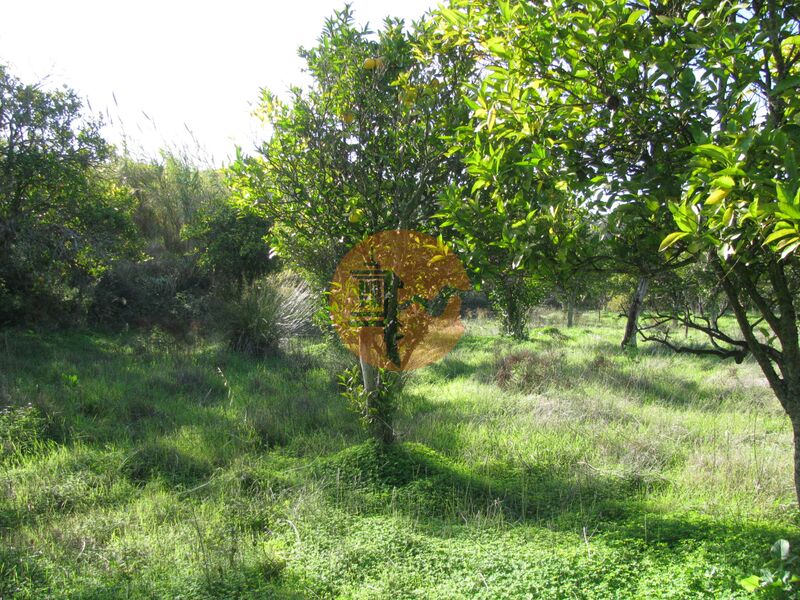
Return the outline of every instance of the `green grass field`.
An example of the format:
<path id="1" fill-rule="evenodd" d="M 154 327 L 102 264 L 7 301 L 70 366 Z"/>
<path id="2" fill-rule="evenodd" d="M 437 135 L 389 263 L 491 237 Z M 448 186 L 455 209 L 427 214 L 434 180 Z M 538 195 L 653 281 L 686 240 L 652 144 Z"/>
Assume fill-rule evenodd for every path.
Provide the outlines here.
<path id="1" fill-rule="evenodd" d="M 488 321 L 469 321 L 467 334 L 445 360 L 408 376 L 397 426 L 404 443 L 386 451 L 369 442 L 338 392 L 336 374 L 353 359 L 320 340 L 297 345 L 284 356 L 266 360 L 248 359 L 214 343 L 180 344 L 161 334 L 38 333 L 14 330 L 0 334 L 0 406 L 8 406 L 0 417 L 0 597 L 147 598 L 643 598 L 748 597 L 737 581 L 759 570 L 776 538 L 800 539 L 792 486 L 790 426 L 755 364 L 670 354 L 645 344 L 634 354 L 620 352 L 621 322 L 586 313 L 574 328 L 539 327 L 524 344 L 498 337 Z"/>

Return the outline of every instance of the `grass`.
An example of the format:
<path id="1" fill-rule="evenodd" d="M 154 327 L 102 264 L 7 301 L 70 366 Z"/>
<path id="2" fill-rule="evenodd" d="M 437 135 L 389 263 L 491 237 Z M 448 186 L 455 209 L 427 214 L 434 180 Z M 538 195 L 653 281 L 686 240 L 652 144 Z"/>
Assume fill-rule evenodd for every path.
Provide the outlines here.
<path id="1" fill-rule="evenodd" d="M 747 597 L 736 581 L 759 570 L 775 538 L 800 539 L 792 488 L 790 427 L 755 365 L 670 354 L 645 344 L 633 355 L 617 349 L 622 324 L 613 317 L 588 314 L 570 330 L 546 315 L 525 343 L 499 338 L 491 321 L 470 321 L 467 334 L 444 360 L 412 374 L 403 393 L 398 427 L 403 444 L 384 450 L 368 441 L 337 391 L 336 373 L 352 359 L 321 341 L 300 345 L 287 355 L 255 361 L 210 341 L 187 347 L 158 332 L 109 335 L 91 332 L 39 333 L 16 330 L 0 333 L 0 462 L 0 597 L 365 598 L 638 598 Z"/>

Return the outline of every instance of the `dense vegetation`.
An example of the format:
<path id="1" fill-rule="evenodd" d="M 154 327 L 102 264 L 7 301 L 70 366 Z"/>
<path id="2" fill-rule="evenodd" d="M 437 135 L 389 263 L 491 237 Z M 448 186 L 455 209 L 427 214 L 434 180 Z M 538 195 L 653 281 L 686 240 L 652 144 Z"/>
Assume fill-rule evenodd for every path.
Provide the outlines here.
<path id="1" fill-rule="evenodd" d="M 792 2 L 603 0 L 527 3 L 454 0 L 411 25 L 389 18 L 375 33 L 357 25 L 348 6 L 328 19 L 315 46 L 299 50 L 311 82 L 284 97 L 264 88 L 256 112 L 271 134 L 256 150 L 217 170 L 179 151 L 138 159 L 109 145 L 74 91 L 24 83 L 0 68 L 0 596 L 149 597 L 738 597 L 754 592 L 797 598 L 800 581 L 793 550 L 800 488 L 800 254 L 800 9 Z M 331 321 L 328 290 L 336 265 L 354 244 L 384 230 L 413 230 L 429 235 L 443 256 L 452 252 L 466 265 L 474 289 L 459 294 L 469 331 L 447 359 L 413 373 L 392 373 L 344 350 Z M 383 327 L 386 352 L 399 353 L 403 317 L 399 276 L 386 274 Z M 455 301 L 455 289 L 423 300 L 426 310 Z"/>

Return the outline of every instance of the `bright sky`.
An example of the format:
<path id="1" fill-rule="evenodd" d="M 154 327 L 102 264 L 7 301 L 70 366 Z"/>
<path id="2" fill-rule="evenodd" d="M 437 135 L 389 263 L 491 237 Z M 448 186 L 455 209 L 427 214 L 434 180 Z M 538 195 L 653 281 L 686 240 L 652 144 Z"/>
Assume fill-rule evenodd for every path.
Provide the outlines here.
<path id="1" fill-rule="evenodd" d="M 283 94 L 290 84 L 303 84 L 302 64 L 296 53 L 298 46 L 312 46 L 322 30 L 324 19 L 345 4 L 334 0 L 231 0 L 216 3 L 180 0 L 142 0 L 125 2 L 110 0 L 30 0 L 4 2 L 0 22 L 0 62 L 8 65 L 12 73 L 27 83 L 44 80 L 48 86 L 68 85 L 89 102 L 95 114 L 102 114 L 107 124 L 105 136 L 118 146 L 125 135 L 133 149 L 154 156 L 162 146 L 196 148 L 190 130 L 208 158 L 220 165 L 233 155 L 236 143 L 248 150 L 265 135 L 250 112 L 262 86 Z M 437 5 L 439 0 L 352 0 L 355 21 L 378 28 L 386 15 L 401 17 L 409 23 Z"/>

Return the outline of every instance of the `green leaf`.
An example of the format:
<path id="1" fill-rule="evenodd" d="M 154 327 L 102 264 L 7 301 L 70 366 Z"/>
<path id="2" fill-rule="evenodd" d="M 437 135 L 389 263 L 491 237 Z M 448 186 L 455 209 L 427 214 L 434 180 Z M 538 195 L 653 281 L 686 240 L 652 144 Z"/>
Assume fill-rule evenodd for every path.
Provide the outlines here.
<path id="1" fill-rule="evenodd" d="M 800 45 L 800 35 L 794 35 L 788 37 L 781 42 L 781 47 L 790 46 L 796 46 Z"/>
<path id="2" fill-rule="evenodd" d="M 713 159 L 719 162 L 724 162 L 727 166 L 731 161 L 731 156 L 729 150 L 713 144 L 702 144 L 694 147 L 694 152 L 696 153 Z"/>
<path id="3" fill-rule="evenodd" d="M 472 187 L 471 193 L 473 194 L 477 191 L 483 188 L 485 188 L 489 186 L 489 182 L 484 179 L 478 178 L 474 183 Z"/>
<path id="4" fill-rule="evenodd" d="M 734 208 L 731 204 L 726 210 L 723 216 L 723 223 L 728 227 L 732 225 L 734 215 L 733 210 Z"/>
<path id="5" fill-rule="evenodd" d="M 783 215 L 789 219 L 796 221 L 800 221 L 800 210 L 792 204 L 785 202 L 778 202 L 778 213 Z"/>
<path id="6" fill-rule="evenodd" d="M 790 244 L 783 248 L 781 255 L 781 259 L 785 259 L 788 255 L 795 251 L 800 245 L 800 239 Z"/>
<path id="7" fill-rule="evenodd" d="M 659 252 L 662 252 L 666 250 L 682 239 L 691 234 L 688 232 L 680 231 L 678 232 L 674 232 L 665 237 L 661 243 L 659 248 Z"/>
<path id="8" fill-rule="evenodd" d="M 785 185 L 781 182 L 776 182 L 776 196 L 779 202 L 785 203 L 789 203 L 790 201 L 788 190 L 787 190 Z"/>
<path id="9" fill-rule="evenodd" d="M 735 180 L 730 176 L 725 176 L 717 177 L 712 183 L 713 187 L 720 188 L 723 190 L 729 190 L 735 187 Z"/>
<path id="10" fill-rule="evenodd" d="M 767 237 L 762 245 L 768 245 L 775 241 L 792 234 L 797 234 L 796 230 L 792 228 L 782 228 L 774 231 Z"/>
<path id="11" fill-rule="evenodd" d="M 800 84 L 800 75 L 788 77 L 779 82 L 770 92 L 770 95 L 779 95 L 787 90 L 795 90 Z"/>
<path id="12" fill-rule="evenodd" d="M 499 0 L 498 4 L 501 10 L 502 15 L 504 20 L 507 22 L 511 21 L 512 15 L 513 17 L 513 12 L 510 7 L 510 2 L 507 0 Z"/>
<path id="13" fill-rule="evenodd" d="M 464 15 L 457 11 L 450 9 L 444 8 L 440 8 L 439 12 L 449 23 L 453 25 L 457 25 L 464 20 Z"/>
<path id="14" fill-rule="evenodd" d="M 696 144 L 700 144 L 704 143 L 707 139 L 706 135 L 702 128 L 696 124 L 690 124 L 688 128 L 693 140 Z"/>
<path id="15" fill-rule="evenodd" d="M 632 25 L 636 23 L 642 15 L 646 14 L 647 11 L 643 9 L 637 9 L 639 10 L 632 11 L 627 20 L 626 24 Z"/>
<path id="16" fill-rule="evenodd" d="M 761 581 L 759 576 L 755 575 L 752 575 L 739 581 L 740 586 L 748 592 L 754 592 L 760 588 Z"/>

